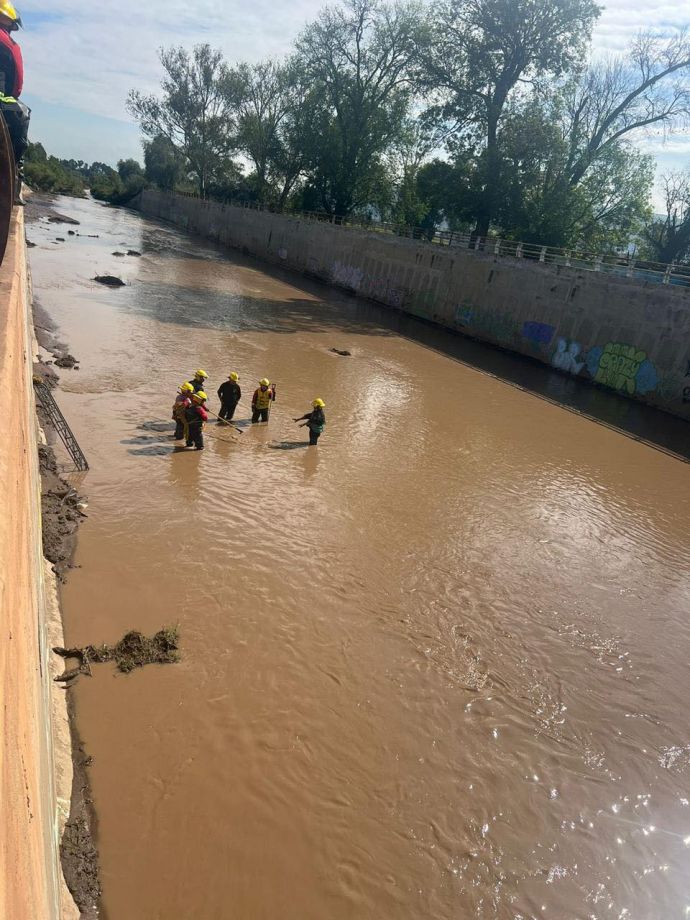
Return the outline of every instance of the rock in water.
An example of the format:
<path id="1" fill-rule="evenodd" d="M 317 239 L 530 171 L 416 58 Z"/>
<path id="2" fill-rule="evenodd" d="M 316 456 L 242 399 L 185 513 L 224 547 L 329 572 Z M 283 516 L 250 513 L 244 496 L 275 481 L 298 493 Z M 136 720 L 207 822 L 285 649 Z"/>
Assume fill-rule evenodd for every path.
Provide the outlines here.
<path id="1" fill-rule="evenodd" d="M 331 352 L 332 352 L 341 356 L 351 356 L 351 352 L 350 352 L 346 350 L 340 350 L 335 348 L 331 348 Z"/>
<path id="2" fill-rule="evenodd" d="M 117 277 L 110 275 L 104 275 L 100 276 L 96 275 L 92 280 L 101 284 L 108 286 L 114 287 L 118 287 L 125 286 L 125 282 L 121 279 Z"/>
<path id="3" fill-rule="evenodd" d="M 127 255 L 130 256 L 140 257 L 141 253 L 139 251 L 132 249 L 127 250 Z"/>
<path id="4" fill-rule="evenodd" d="M 64 223 L 70 225 L 79 225 L 80 221 L 64 215 L 60 214 L 56 214 L 48 217 L 48 221 L 51 223 Z"/>

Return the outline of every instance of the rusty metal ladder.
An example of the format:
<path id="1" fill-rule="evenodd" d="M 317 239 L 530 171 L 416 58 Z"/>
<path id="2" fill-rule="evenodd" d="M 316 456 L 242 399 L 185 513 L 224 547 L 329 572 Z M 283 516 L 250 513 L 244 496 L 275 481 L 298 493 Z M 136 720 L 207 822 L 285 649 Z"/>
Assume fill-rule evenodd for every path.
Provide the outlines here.
<path id="1" fill-rule="evenodd" d="M 84 454 L 55 400 L 49 387 L 43 382 L 35 378 L 34 387 L 38 401 L 50 420 L 56 432 L 57 432 L 75 465 L 78 471 L 88 471 L 89 466 Z"/>

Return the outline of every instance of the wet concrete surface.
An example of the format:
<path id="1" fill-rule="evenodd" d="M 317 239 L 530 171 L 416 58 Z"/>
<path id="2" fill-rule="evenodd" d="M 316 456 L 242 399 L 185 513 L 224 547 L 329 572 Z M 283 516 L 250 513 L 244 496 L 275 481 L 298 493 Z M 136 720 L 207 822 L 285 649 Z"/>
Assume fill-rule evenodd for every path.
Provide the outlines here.
<path id="1" fill-rule="evenodd" d="M 182 663 L 121 676 L 106 664 L 72 689 L 93 786 L 103 878 L 103 915 L 111 920 L 167 918 L 340 919 L 684 917 L 690 835 L 689 603 L 690 599 L 690 468 L 668 450 L 687 455 L 687 424 L 525 362 L 210 246 L 128 213 L 61 198 L 58 210 L 81 221 L 80 234 L 55 247 L 47 222 L 30 227 L 35 292 L 82 364 L 80 373 L 63 370 L 57 397 L 92 466 L 79 488 L 89 495 L 89 516 L 80 533 L 75 570 L 62 590 L 67 645 L 114 642 L 131 628 L 149 635 L 164 626 L 180 624 Z M 240 435 L 210 425 L 204 454 L 175 450 L 169 419 L 175 388 L 199 366 L 208 370 L 211 395 L 233 369 L 241 374 Z M 325 399 L 328 423 L 318 448 L 296 449 L 305 431 L 293 423 L 317 395 Z M 268 426 L 248 425 L 250 392 L 265 374 L 278 383 L 278 400 Z M 128 283 L 119 290 L 103 289 L 89 279 L 112 272 Z M 112 251 L 129 249 L 143 256 L 113 259 Z"/>

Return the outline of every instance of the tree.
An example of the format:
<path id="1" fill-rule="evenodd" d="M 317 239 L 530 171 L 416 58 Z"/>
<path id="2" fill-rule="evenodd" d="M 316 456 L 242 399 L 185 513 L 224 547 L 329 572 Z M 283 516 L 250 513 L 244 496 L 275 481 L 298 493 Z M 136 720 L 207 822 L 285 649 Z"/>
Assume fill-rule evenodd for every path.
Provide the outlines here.
<path id="1" fill-rule="evenodd" d="M 382 157 L 400 131 L 411 95 L 411 64 L 416 55 L 422 30 L 420 9 L 411 3 L 399 3 L 393 6 L 374 0 L 346 0 L 341 6 L 324 8 L 315 22 L 308 26 L 297 41 L 297 62 L 311 88 L 307 103 L 313 113 L 307 142 L 308 179 L 326 213 L 343 216 L 369 203 L 379 177 Z"/>
<path id="2" fill-rule="evenodd" d="M 290 129 L 298 118 L 298 112 L 304 96 L 297 67 L 268 61 L 252 65 L 244 63 L 230 71 L 230 85 L 237 126 L 237 148 L 245 154 L 254 166 L 253 182 L 255 186 L 257 199 L 263 203 L 276 198 L 284 202 L 303 168 L 303 158 L 300 154 L 300 146 L 293 143 L 300 135 L 291 133 Z"/>
<path id="3" fill-rule="evenodd" d="M 163 135 L 157 135 L 150 140 L 144 143 L 144 153 L 145 177 L 147 181 L 166 191 L 173 191 L 182 180 L 185 174 L 185 158 L 167 137 Z"/>
<path id="4" fill-rule="evenodd" d="M 125 160 L 119 160 L 117 165 L 118 173 L 122 181 L 126 183 L 131 180 L 144 178 L 144 172 L 140 164 L 135 160 L 130 158 Z"/>
<path id="5" fill-rule="evenodd" d="M 225 169 L 225 162 L 231 155 L 233 148 L 233 124 L 228 69 L 219 51 L 215 51 L 207 44 L 194 46 L 191 56 L 184 48 L 162 49 L 159 54 L 165 75 L 161 85 L 163 96 L 144 95 L 136 91 L 130 92 L 127 102 L 128 111 L 137 119 L 144 134 L 148 137 L 164 136 L 184 157 L 197 182 L 199 194 L 203 196 L 210 181 Z"/>
<path id="6" fill-rule="evenodd" d="M 611 58 L 607 62 L 590 67 L 579 82 L 573 84 L 566 100 L 571 126 L 569 141 L 568 180 L 571 186 L 577 185 L 600 154 L 608 147 L 652 127 L 670 130 L 680 121 L 690 116 L 690 86 L 682 77 L 690 72 L 690 41 L 686 30 L 682 30 L 668 39 L 642 32 L 634 42 L 627 55 Z"/>
<path id="7" fill-rule="evenodd" d="M 435 27 L 423 58 L 420 80 L 437 95 L 435 108 L 446 119 L 450 132 L 466 136 L 471 144 L 477 144 L 481 153 L 481 193 L 476 218 L 476 234 L 486 237 L 500 203 L 501 161 L 499 134 L 506 107 L 519 84 L 546 76 L 557 77 L 577 67 L 582 59 L 599 9 L 593 0 L 438 0 L 433 13 Z"/>
<path id="8" fill-rule="evenodd" d="M 515 239 L 564 247 L 577 247 L 597 250 L 624 247 L 632 235 L 637 233 L 648 216 L 653 173 L 653 160 L 619 141 L 601 150 L 587 172 L 574 184 L 569 183 L 569 155 L 573 126 L 561 95 L 555 93 L 545 101 L 541 94 L 535 94 L 507 115 L 501 135 L 501 148 L 504 166 L 498 221 L 501 234 Z"/>
<path id="9" fill-rule="evenodd" d="M 644 230 L 643 236 L 645 247 L 652 259 L 664 263 L 681 263 L 690 261 L 690 170 L 672 172 L 662 176 L 661 181 L 664 194 L 665 214 L 651 219 Z"/>

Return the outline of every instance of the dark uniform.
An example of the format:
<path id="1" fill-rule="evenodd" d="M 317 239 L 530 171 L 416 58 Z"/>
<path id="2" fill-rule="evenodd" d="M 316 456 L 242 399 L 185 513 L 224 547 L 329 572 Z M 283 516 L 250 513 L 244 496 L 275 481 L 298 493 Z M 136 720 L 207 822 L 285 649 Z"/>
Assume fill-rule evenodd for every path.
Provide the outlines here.
<path id="1" fill-rule="evenodd" d="M 193 386 L 195 393 L 204 390 L 205 380 L 203 379 L 200 380 L 196 378 L 192 378 L 194 379 L 188 380 L 189 384 Z"/>
<path id="2" fill-rule="evenodd" d="M 221 419 L 232 420 L 237 406 L 241 398 L 241 389 L 238 383 L 232 380 L 228 380 L 222 384 L 218 390 L 218 396 L 221 402 L 221 409 L 219 416 Z"/>
<path id="3" fill-rule="evenodd" d="M 309 431 L 310 437 L 310 446 L 316 446 L 319 438 L 325 427 L 326 422 L 324 410 L 317 406 L 313 411 L 301 417 L 298 421 L 306 420 Z"/>
<path id="4" fill-rule="evenodd" d="M 199 450 L 204 450 L 203 429 L 203 423 L 208 420 L 208 415 L 205 409 L 200 405 L 192 405 L 185 410 L 185 417 L 187 424 L 188 432 L 186 444 L 187 447 L 194 447 Z"/>

